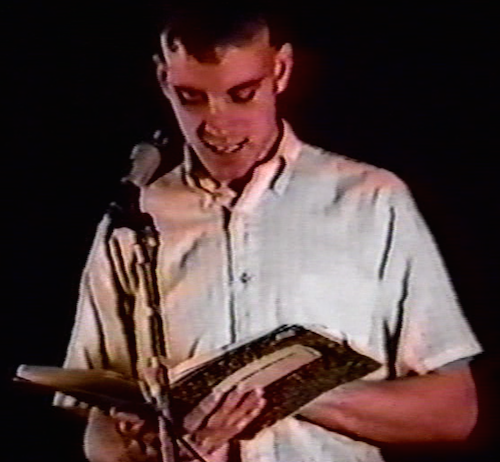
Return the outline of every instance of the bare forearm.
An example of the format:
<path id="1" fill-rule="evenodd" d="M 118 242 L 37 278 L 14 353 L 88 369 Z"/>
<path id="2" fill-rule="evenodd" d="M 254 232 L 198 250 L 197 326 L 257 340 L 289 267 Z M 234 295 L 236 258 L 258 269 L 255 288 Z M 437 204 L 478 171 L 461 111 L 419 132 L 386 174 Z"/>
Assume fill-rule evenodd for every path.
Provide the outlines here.
<path id="1" fill-rule="evenodd" d="M 439 373 L 390 381 L 352 383 L 324 394 L 302 409 L 301 415 L 306 419 L 331 430 L 361 439 L 377 443 L 403 443 L 460 441 L 465 440 L 474 427 L 477 417 L 477 402 L 474 383 L 468 367 L 453 372 Z"/>

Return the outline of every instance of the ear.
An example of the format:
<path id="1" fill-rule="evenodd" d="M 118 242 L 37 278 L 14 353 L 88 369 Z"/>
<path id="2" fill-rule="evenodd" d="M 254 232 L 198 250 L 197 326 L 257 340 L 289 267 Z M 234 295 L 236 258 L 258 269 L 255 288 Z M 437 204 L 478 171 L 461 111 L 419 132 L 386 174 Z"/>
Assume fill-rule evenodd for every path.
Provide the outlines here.
<path id="1" fill-rule="evenodd" d="M 275 77 L 275 87 L 278 94 L 282 92 L 287 88 L 293 66 L 293 50 L 291 44 L 287 43 L 286 42 L 276 54 L 275 57 L 274 75 Z"/>
<path id="2" fill-rule="evenodd" d="M 170 99 L 171 95 L 168 85 L 168 67 L 167 63 L 163 60 L 161 58 L 157 53 L 153 57 L 153 61 L 156 66 L 156 73 L 157 79 L 163 94 Z"/>

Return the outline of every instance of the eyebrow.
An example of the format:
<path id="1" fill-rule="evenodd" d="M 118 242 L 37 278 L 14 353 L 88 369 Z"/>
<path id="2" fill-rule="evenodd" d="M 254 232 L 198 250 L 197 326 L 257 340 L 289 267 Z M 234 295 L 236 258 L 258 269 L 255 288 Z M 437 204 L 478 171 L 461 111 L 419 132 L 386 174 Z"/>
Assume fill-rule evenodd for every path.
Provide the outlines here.
<path id="1" fill-rule="evenodd" d="M 249 80 L 236 85 L 227 90 L 227 93 L 230 94 L 250 87 L 257 86 L 261 84 L 265 77 L 261 77 Z M 174 85 L 174 89 L 177 91 L 182 91 L 200 93 L 207 93 L 203 90 L 192 87 L 180 85 Z"/>
<path id="2" fill-rule="evenodd" d="M 259 78 L 253 79 L 239 84 L 230 88 L 227 92 L 228 93 L 232 93 L 237 92 L 246 88 L 260 85 L 262 81 L 263 81 L 265 77 L 261 77 Z"/>

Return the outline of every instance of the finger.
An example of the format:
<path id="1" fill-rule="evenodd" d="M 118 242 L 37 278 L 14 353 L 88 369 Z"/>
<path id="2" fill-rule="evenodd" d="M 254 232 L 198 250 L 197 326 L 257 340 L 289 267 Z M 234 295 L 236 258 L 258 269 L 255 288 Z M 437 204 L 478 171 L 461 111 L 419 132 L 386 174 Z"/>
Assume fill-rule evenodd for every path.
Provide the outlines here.
<path id="1" fill-rule="evenodd" d="M 126 461 L 143 462 L 150 462 L 157 461 L 157 452 L 153 449 L 146 446 L 141 442 L 137 440 L 131 440 L 128 444 L 126 448 Z"/>
<path id="2" fill-rule="evenodd" d="M 152 431 L 148 431 L 144 433 L 141 436 L 142 441 L 148 446 L 151 446 L 155 448 L 158 448 L 160 444 L 158 433 Z"/>
<path id="3" fill-rule="evenodd" d="M 228 442 L 239 435 L 260 413 L 259 409 L 256 408 L 239 414 L 236 416 L 231 416 L 231 419 L 210 419 L 206 426 L 195 434 L 196 441 L 203 445 L 210 445 L 214 447 L 219 447 L 220 445 Z"/>
<path id="4" fill-rule="evenodd" d="M 214 392 L 214 400 L 208 401 L 206 406 L 200 406 L 208 414 L 214 414 L 215 412 L 222 413 L 231 413 L 237 408 L 248 403 L 248 405 L 251 404 L 247 401 L 250 397 L 250 402 L 254 396 L 262 394 L 262 391 L 256 388 L 254 389 L 249 389 L 239 385 L 229 389 L 229 390 L 223 392 L 219 391 Z"/>
<path id="5" fill-rule="evenodd" d="M 180 452 L 180 456 L 182 461 L 191 462 L 198 462 L 200 455 L 206 462 L 229 462 L 228 456 L 229 450 L 229 444 L 222 445 L 216 448 L 208 447 L 209 446 L 201 447 L 194 441 L 188 437 L 183 439 L 187 444 L 197 452 L 195 453 L 191 450 L 181 447 Z"/>
<path id="6" fill-rule="evenodd" d="M 244 386 L 239 385 L 235 390 L 229 397 L 227 410 L 230 410 L 229 405 L 234 404 L 234 409 L 241 409 L 250 408 L 258 405 L 265 402 L 264 397 L 264 392 L 262 388 L 258 387 L 249 389 Z M 238 397 L 240 398 L 238 401 Z"/>
<path id="7" fill-rule="evenodd" d="M 229 411 L 237 407 L 246 399 L 247 395 L 251 394 L 253 390 L 248 390 L 241 387 L 233 387 L 223 395 L 220 401 L 219 406 Z"/>
<path id="8" fill-rule="evenodd" d="M 224 395 L 219 392 L 212 392 L 199 403 L 184 419 L 183 425 L 185 429 L 188 433 L 192 433 L 202 426 L 208 415 L 215 411 Z"/>
<path id="9" fill-rule="evenodd" d="M 123 436 L 130 438 L 134 438 L 140 435 L 146 426 L 146 421 L 143 420 L 134 415 L 118 415 L 114 418 L 115 420 L 115 425 L 118 432 Z"/>
<path id="10" fill-rule="evenodd" d="M 129 413 L 121 411 L 116 411 L 116 410 L 111 414 L 110 414 L 112 417 L 118 420 L 129 421 L 127 422 L 135 423 L 144 422 L 144 419 L 143 419 L 136 414 L 132 413 Z"/>
<path id="11" fill-rule="evenodd" d="M 232 390 L 232 396 L 227 396 L 226 400 L 218 410 L 207 418 L 204 425 L 197 430 L 192 436 L 198 446 L 209 452 L 217 449 L 231 440 L 244 430 L 262 411 L 265 405 L 265 401 L 262 390 L 258 389 L 251 390 Z"/>
<path id="12" fill-rule="evenodd" d="M 126 421 L 121 420 L 117 422 L 116 427 L 118 432 L 123 436 L 129 438 L 135 438 L 139 436 L 143 428 L 144 423 L 133 423 Z"/>
<path id="13" fill-rule="evenodd" d="M 259 414 L 265 405 L 266 402 L 263 396 L 263 391 L 260 389 L 245 390 L 241 389 L 231 392 L 222 403 L 218 410 L 210 416 L 207 422 L 207 426 L 216 428 L 221 427 L 226 427 L 237 424 L 243 419 L 248 422 Z"/>
<path id="14" fill-rule="evenodd" d="M 185 429 L 191 434 L 197 445 L 203 447 L 204 450 L 214 450 L 227 442 L 238 434 L 253 420 L 259 415 L 265 405 L 265 400 L 263 396 L 263 390 L 259 388 L 249 390 L 241 387 L 236 387 L 223 394 L 214 392 L 202 401 L 186 418 L 184 422 Z"/>
<path id="15" fill-rule="evenodd" d="M 199 428 L 203 427 L 207 418 L 223 406 L 229 413 L 242 400 L 247 392 L 239 388 L 234 387 L 228 391 L 224 392 L 219 390 L 215 390 L 202 400 L 184 419 L 184 427 L 187 432 L 190 433 L 196 432 Z"/>
<path id="16" fill-rule="evenodd" d="M 206 460 L 213 453 L 225 446 L 222 444 L 218 444 L 208 439 L 204 439 L 196 438 L 195 435 L 184 435 L 183 441 L 192 449 L 182 446 L 180 452 L 181 456 L 185 458 L 191 462 L 195 454 L 196 454 L 202 457 Z M 192 450 L 196 451 L 194 454 Z"/>
<path id="17" fill-rule="evenodd" d="M 147 457 L 151 459 L 153 461 L 157 461 L 157 458 L 159 454 L 158 450 L 153 446 L 148 445 L 147 444 L 145 453 Z"/>

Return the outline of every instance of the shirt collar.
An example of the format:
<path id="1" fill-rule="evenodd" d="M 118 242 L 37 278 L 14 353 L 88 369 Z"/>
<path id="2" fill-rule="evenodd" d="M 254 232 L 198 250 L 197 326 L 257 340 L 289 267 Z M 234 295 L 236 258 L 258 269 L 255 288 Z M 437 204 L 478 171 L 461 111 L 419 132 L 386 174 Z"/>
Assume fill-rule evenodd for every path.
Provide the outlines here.
<path id="1" fill-rule="evenodd" d="M 288 184 L 291 174 L 291 166 L 297 158 L 302 147 L 302 142 L 297 138 L 290 125 L 287 121 L 283 120 L 283 133 L 282 138 L 274 156 L 270 159 L 256 168 L 256 174 L 259 170 L 272 169 L 272 174 L 269 178 L 268 187 L 278 194 L 282 194 Z M 208 174 L 201 166 L 192 148 L 187 144 L 184 145 L 184 159 L 182 165 L 182 173 L 184 180 L 189 186 L 203 189 L 211 193 L 221 189 L 221 185 Z"/>
<path id="2" fill-rule="evenodd" d="M 279 194 L 282 194 L 287 186 L 291 175 L 292 169 L 291 167 L 297 159 L 302 148 L 303 144 L 297 137 L 288 122 L 283 120 L 283 136 L 275 157 L 279 159 L 279 164 L 274 176 L 270 183 L 270 188 Z"/>

